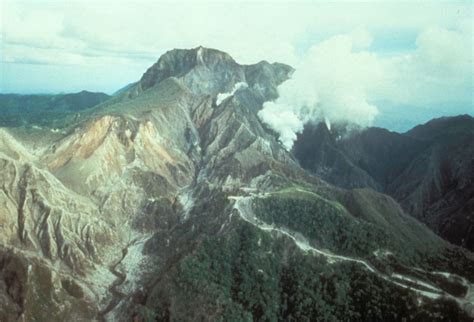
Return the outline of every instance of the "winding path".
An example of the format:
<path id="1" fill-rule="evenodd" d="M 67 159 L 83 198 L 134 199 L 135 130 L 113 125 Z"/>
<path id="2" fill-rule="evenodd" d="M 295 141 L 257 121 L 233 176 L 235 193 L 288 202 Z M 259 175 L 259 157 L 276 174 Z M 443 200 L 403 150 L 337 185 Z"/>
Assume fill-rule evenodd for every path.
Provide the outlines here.
<path id="1" fill-rule="evenodd" d="M 413 277 L 395 273 L 389 275 L 378 270 L 366 261 L 362 259 L 333 254 L 325 250 L 319 249 L 312 246 L 305 237 L 298 233 L 292 232 L 286 228 L 270 225 L 257 218 L 252 209 L 252 201 L 255 197 L 259 198 L 263 198 L 269 194 L 254 194 L 248 190 L 242 190 L 251 193 L 247 196 L 229 196 L 228 199 L 234 201 L 234 209 L 236 209 L 242 219 L 247 222 L 264 231 L 275 232 L 282 234 L 292 240 L 301 251 L 308 253 L 313 253 L 327 258 L 333 261 L 344 261 L 356 263 L 385 280 L 400 287 L 411 290 L 421 296 L 432 299 L 447 298 L 455 300 L 459 305 L 463 309 L 474 319 L 474 288 L 472 284 L 464 278 L 450 273 L 440 272 L 434 272 L 432 273 L 442 275 L 448 278 L 457 277 L 467 289 L 465 296 L 461 297 L 456 297 L 447 293 L 437 286 Z M 428 274 L 430 273 L 417 268 L 415 269 Z"/>

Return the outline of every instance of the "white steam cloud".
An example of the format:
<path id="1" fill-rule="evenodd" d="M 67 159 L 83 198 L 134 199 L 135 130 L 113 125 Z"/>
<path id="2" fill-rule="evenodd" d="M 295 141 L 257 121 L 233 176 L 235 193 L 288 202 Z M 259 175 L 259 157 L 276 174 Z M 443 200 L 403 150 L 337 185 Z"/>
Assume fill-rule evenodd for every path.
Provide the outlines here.
<path id="1" fill-rule="evenodd" d="M 367 33 L 359 31 L 352 34 L 337 36 L 325 41 L 310 49 L 309 53 L 297 68 L 290 80 L 284 83 L 278 88 L 280 97 L 275 102 L 266 102 L 263 108 L 259 113 L 259 117 L 269 126 L 279 134 L 280 141 L 287 149 L 291 149 L 298 133 L 302 131 L 305 123 L 317 120 L 325 120 L 328 124 L 348 121 L 363 126 L 370 125 L 377 113 L 377 108 L 368 102 L 367 92 L 380 78 L 378 71 L 376 58 L 371 54 L 360 50 L 370 45 L 371 39 Z"/>
<path id="2" fill-rule="evenodd" d="M 234 95 L 236 92 L 240 90 L 248 87 L 248 84 L 245 82 L 239 82 L 235 84 L 231 92 L 224 93 L 220 93 L 217 95 L 216 104 L 216 105 L 220 105 L 223 101 L 229 97 Z"/>
<path id="3" fill-rule="evenodd" d="M 400 105 L 409 105 L 414 107 L 435 108 L 437 104 L 469 104 L 465 98 L 472 97 L 472 45 L 471 33 L 463 30 L 449 30 L 441 28 L 429 28 L 419 34 L 416 41 L 416 48 L 409 52 L 390 55 L 371 52 L 372 37 L 365 31 L 359 30 L 349 34 L 335 36 L 312 47 L 297 66 L 292 78 L 278 87 L 279 97 L 275 102 L 266 102 L 259 114 L 262 121 L 279 134 L 279 139 L 288 151 L 306 123 L 312 121 L 324 121 L 328 124 L 334 123 L 349 122 L 363 127 L 371 125 L 379 111 L 373 102 L 387 101 Z"/>

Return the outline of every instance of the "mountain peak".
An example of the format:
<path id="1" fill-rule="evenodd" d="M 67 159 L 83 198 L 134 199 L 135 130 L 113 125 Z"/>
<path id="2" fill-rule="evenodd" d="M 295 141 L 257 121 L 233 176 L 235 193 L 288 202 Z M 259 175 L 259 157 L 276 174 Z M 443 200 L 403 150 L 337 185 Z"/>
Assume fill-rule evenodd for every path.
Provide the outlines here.
<path id="1" fill-rule="evenodd" d="M 236 68 L 238 65 L 230 55 L 224 52 L 214 49 L 207 48 L 201 46 L 191 49 L 175 49 L 168 51 L 159 58 L 157 62 L 148 69 L 142 77 L 140 81 L 143 91 L 151 87 L 165 79 L 171 77 L 180 77 L 185 75 L 195 68 L 206 68 L 215 72 L 219 70 Z"/>
<path id="2" fill-rule="evenodd" d="M 136 93 L 147 90 L 166 79 L 172 77 L 176 79 L 193 93 L 199 95 L 210 95 L 215 97 L 220 93 L 230 93 L 236 84 L 245 83 L 250 87 L 255 86 L 264 100 L 277 98 L 276 87 L 289 77 L 289 73 L 293 70 L 290 66 L 279 63 L 270 64 L 265 61 L 251 65 L 240 65 L 228 54 L 219 50 L 200 46 L 192 49 L 173 49 L 163 54 L 144 74 L 138 84 Z"/>
<path id="3" fill-rule="evenodd" d="M 442 229 L 460 245 L 472 246 L 472 218 L 472 138 L 459 136 L 430 143 L 378 129 L 351 137 L 343 135 L 352 125 L 309 124 L 295 142 L 293 155 L 287 152 L 257 116 L 264 102 L 278 97 L 277 86 L 290 77 L 291 66 L 263 61 L 252 65 L 240 65 L 226 53 L 202 47 L 170 50 L 150 67 L 139 82 L 131 84 L 99 106 L 79 105 L 90 100 L 72 98 L 92 94 L 37 98 L 29 108 L 19 97 L 16 108 L 28 123 L 13 115 L 8 121 L 19 119 L 18 129 L 0 130 L 0 245 L 0 320 L 74 320 L 290 320 L 345 320 L 349 316 L 364 320 L 416 319 L 421 320 L 472 320 L 474 261 L 459 249 L 445 242 L 405 212 L 405 200 L 416 200 L 415 206 L 435 205 L 424 217 L 431 220 L 440 209 Z M 397 188 L 393 198 L 376 191 L 386 187 Z M 322 180 L 319 176 L 339 184 L 339 188 Z M 1 112 L 0 123 L 8 114 Z"/>

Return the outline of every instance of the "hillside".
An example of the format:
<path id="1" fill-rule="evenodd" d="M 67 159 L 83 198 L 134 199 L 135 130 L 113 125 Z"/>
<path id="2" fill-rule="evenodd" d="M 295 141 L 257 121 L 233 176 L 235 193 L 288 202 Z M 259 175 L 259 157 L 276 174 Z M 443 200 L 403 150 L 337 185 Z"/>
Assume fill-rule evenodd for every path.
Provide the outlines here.
<path id="1" fill-rule="evenodd" d="M 337 130 L 329 131 L 323 123 L 307 127 L 297 140 L 293 151 L 302 166 L 331 183 L 346 188 L 357 188 L 368 187 L 387 194 L 396 199 L 408 213 L 425 223 L 442 237 L 453 243 L 474 250 L 473 234 L 474 220 L 474 120 L 470 115 L 440 118 L 418 126 L 403 134 L 391 132 L 378 128 L 370 128 L 340 135 Z"/>
<path id="2" fill-rule="evenodd" d="M 85 110 L 93 107 L 105 101 L 111 97 L 103 93 L 94 93 L 86 91 L 82 91 L 77 93 L 52 95 L 27 95 L 5 94 L 0 94 L 0 126 L 6 127 L 35 126 L 41 127 L 42 126 L 54 127 L 74 118 L 75 115 Z"/>

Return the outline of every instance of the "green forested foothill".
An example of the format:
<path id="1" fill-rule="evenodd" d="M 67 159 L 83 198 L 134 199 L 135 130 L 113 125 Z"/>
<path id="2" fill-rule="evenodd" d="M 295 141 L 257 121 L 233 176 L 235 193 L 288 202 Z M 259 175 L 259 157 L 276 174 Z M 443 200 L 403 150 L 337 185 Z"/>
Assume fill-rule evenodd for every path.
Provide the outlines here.
<path id="1" fill-rule="evenodd" d="M 0 126 L 8 127 L 33 126 L 61 127 L 76 118 L 77 114 L 101 103 L 110 98 L 107 94 L 82 91 L 82 92 L 71 94 L 47 95 L 27 95 L 5 94 L 0 94 Z"/>
<path id="2" fill-rule="evenodd" d="M 420 296 L 412 291 L 399 287 L 368 270 L 362 264 L 346 261 L 332 262 L 325 257 L 301 251 L 290 238 L 262 230 L 246 222 L 238 220 L 227 234 L 204 238 L 194 250 L 180 260 L 176 269 L 169 273 L 171 282 L 165 286 L 172 290 L 168 298 L 152 305 L 157 319 L 187 319 L 198 320 L 210 317 L 217 321 L 471 321 L 454 301 L 444 299 L 435 301 Z M 416 277 L 414 267 L 418 267 L 428 270 L 437 269 L 456 272 L 456 268 L 450 264 L 437 266 L 440 262 L 450 263 L 449 257 L 460 266 L 459 270 L 467 269 L 463 263 L 469 263 L 464 254 L 454 253 L 448 249 L 434 256 L 422 257 L 403 252 L 404 244 L 382 228 L 360 218 L 355 218 L 340 204 L 297 186 L 292 186 L 259 198 L 255 197 L 253 203 L 254 211 L 259 220 L 303 234 L 315 246 L 326 249 L 336 254 L 366 259 L 373 267 L 386 274 L 397 272 Z M 423 273 L 418 278 L 429 281 L 436 276 Z M 457 285 L 445 285 L 455 292 L 464 291 Z M 379 250 L 391 251 L 391 256 L 376 254 Z M 176 306 L 176 303 L 186 303 L 186 306 Z"/>
<path id="3" fill-rule="evenodd" d="M 283 239 L 277 240 L 247 223 L 242 223 L 232 232 L 226 236 L 209 238 L 203 242 L 196 252 L 190 255 L 180 262 L 175 279 L 176 286 L 188 294 L 195 294 L 197 298 L 188 298 L 189 305 L 206 307 L 207 313 L 221 321 L 392 321 L 445 321 L 451 319 L 458 321 L 469 321 L 454 302 L 419 300 L 409 291 L 392 285 L 356 264 L 344 262 L 329 264 L 324 258 L 302 253 L 296 250 L 294 246 Z M 170 308 L 156 307 L 158 312 L 167 312 Z M 430 305 L 429 311 L 425 306 Z"/>
<path id="4" fill-rule="evenodd" d="M 298 232 L 310 239 L 320 247 L 341 254 L 365 257 L 369 256 L 378 249 L 393 249 L 395 245 L 393 240 L 380 228 L 368 222 L 356 218 L 347 212 L 344 207 L 336 202 L 327 200 L 316 194 L 293 189 L 284 189 L 265 198 L 255 199 L 253 207 L 257 216 L 266 223 L 286 227 L 293 231 Z"/>
<path id="5" fill-rule="evenodd" d="M 313 244 L 319 248 L 328 250 L 336 254 L 364 258 L 380 270 L 388 272 L 393 271 L 400 265 L 416 266 L 428 270 L 449 271 L 466 277 L 474 282 L 474 267 L 466 252 L 446 244 L 419 244 L 416 238 L 408 239 L 397 230 L 391 231 L 389 227 L 382 227 L 352 215 L 339 202 L 328 200 L 313 192 L 303 190 L 301 187 L 292 186 L 270 194 L 264 198 L 254 198 L 253 203 L 254 211 L 257 217 L 268 224 L 273 224 L 277 227 L 285 227 L 296 233 L 301 233 Z M 381 251 L 388 251 L 390 255 L 386 255 L 382 260 L 376 254 Z"/>

